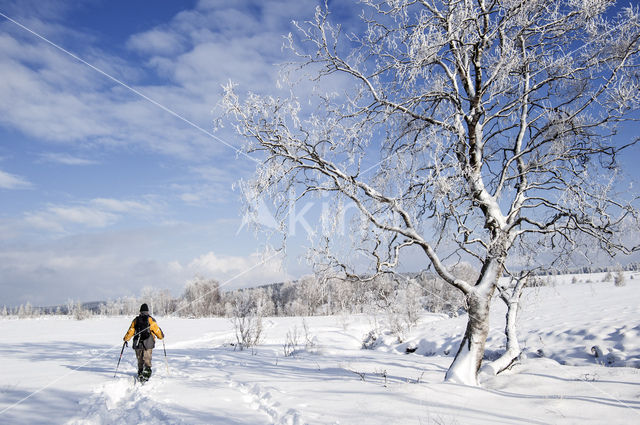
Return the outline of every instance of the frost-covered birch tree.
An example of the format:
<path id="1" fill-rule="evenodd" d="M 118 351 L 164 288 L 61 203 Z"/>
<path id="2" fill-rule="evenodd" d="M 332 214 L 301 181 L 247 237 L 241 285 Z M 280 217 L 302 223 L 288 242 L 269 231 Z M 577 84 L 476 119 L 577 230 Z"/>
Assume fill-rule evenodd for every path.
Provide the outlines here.
<path id="1" fill-rule="evenodd" d="M 336 223 L 345 210 L 360 219 L 352 232 L 356 250 L 367 253 L 378 271 L 393 269 L 409 249 L 418 249 L 440 277 L 465 295 L 468 307 L 468 324 L 459 349 L 446 375 L 447 380 L 476 386 L 489 326 L 490 302 L 499 278 L 524 239 L 543 241 L 554 251 L 568 251 L 585 238 L 607 252 L 629 252 L 633 247 L 618 236 L 625 225 L 637 226 L 634 200 L 615 195 L 619 154 L 638 140 L 616 136 L 621 124 L 638 117 L 640 94 L 639 57 L 640 20 L 638 6 L 623 7 L 606 0 L 362 0 L 361 31 L 344 34 L 326 7 L 319 7 L 311 21 L 299 24 L 299 33 L 289 37 L 289 45 L 298 56 L 298 66 L 287 68 L 298 77 L 307 73 L 317 85 L 315 101 L 292 94 L 280 98 L 251 94 L 241 98 L 232 83 L 225 87 L 224 103 L 240 134 L 247 139 L 247 151 L 262 158 L 253 180 L 243 182 L 249 211 L 264 197 L 276 203 L 278 217 L 285 224 L 292 205 L 312 195 L 321 195 L 335 203 L 311 241 L 346 271 L 351 256 L 343 256 L 335 241 Z M 479 276 L 475 282 L 458 278 L 444 265 L 452 250 L 479 265 Z M 341 88 L 336 92 L 329 87 L 337 81 Z"/>

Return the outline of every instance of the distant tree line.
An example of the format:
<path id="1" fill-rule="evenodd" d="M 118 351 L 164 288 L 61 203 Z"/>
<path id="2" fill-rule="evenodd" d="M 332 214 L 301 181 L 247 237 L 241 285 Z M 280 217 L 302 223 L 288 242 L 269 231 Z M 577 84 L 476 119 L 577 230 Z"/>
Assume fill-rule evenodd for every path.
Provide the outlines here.
<path id="1" fill-rule="evenodd" d="M 640 263 L 632 262 L 625 265 L 617 265 L 599 266 L 591 265 L 561 268 L 547 268 L 535 271 L 533 274 L 538 276 L 551 275 L 584 274 L 601 273 L 613 273 L 621 271 L 631 271 L 635 272 L 640 271 Z"/>
<path id="2" fill-rule="evenodd" d="M 48 307 L 37 307 L 28 302 L 16 307 L 3 306 L 0 310 L 0 316 L 10 316 L 25 318 L 52 315 L 66 316 L 81 319 L 96 315 L 103 316 L 133 315 L 138 314 L 140 303 L 150 304 L 151 314 L 159 316 L 174 315 L 180 317 L 198 318 L 207 317 L 236 317 L 244 315 L 275 316 L 299 316 L 330 315 L 392 310 L 396 313 L 406 315 L 411 322 L 419 312 L 425 311 L 457 315 L 464 307 L 464 298 L 458 290 L 447 285 L 432 273 L 423 272 L 411 274 L 395 274 L 391 273 L 359 279 L 304 277 L 299 280 L 231 291 L 223 291 L 217 280 L 198 277 L 187 283 L 184 292 L 178 297 L 171 296 L 170 291 L 149 287 L 143 288 L 139 296 L 129 296 L 101 302 L 82 302 L 70 300 L 63 305 Z M 456 273 L 465 274 L 476 273 L 469 265 L 460 265 L 455 268 Z"/>
<path id="3" fill-rule="evenodd" d="M 150 287 L 143 288 L 139 296 L 129 296 L 106 301 L 84 302 L 69 300 L 63 305 L 44 307 L 34 306 L 28 302 L 16 307 L 0 307 L 0 316 L 10 316 L 24 318 L 52 315 L 68 316 L 80 320 L 96 315 L 102 316 L 137 315 L 141 303 L 150 304 L 152 315 L 163 316 L 170 315 L 193 318 L 211 317 L 274 316 L 304 316 L 383 312 L 406 318 L 405 323 L 413 323 L 420 312 L 444 313 L 453 316 L 465 311 L 465 299 L 461 292 L 430 272 L 425 271 L 418 273 L 389 273 L 357 279 L 323 278 L 316 276 L 306 276 L 299 280 L 225 292 L 216 280 L 197 277 L 187 283 L 184 292 L 178 297 L 172 296 L 169 290 Z M 621 270 L 640 271 L 640 264 L 632 263 L 624 266 L 586 267 L 571 269 L 572 273 L 616 272 Z M 473 281 L 478 272 L 465 262 L 450 268 L 454 274 Z M 538 272 L 536 276 L 568 274 L 565 270 L 548 270 L 543 273 Z M 538 286 L 544 283 L 535 281 L 527 286 Z"/>

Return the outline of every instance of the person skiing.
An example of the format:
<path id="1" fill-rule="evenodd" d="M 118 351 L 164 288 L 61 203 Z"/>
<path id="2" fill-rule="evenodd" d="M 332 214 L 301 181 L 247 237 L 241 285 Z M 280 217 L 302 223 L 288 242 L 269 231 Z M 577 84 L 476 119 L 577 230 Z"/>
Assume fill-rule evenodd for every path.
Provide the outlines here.
<path id="1" fill-rule="evenodd" d="M 164 335 L 154 318 L 149 315 L 149 306 L 145 303 L 140 306 L 140 313 L 132 322 L 124 338 L 125 343 L 133 337 L 133 343 L 132 347 L 135 351 L 137 359 L 138 369 L 138 379 L 142 382 L 148 381 L 152 373 L 151 365 L 152 355 L 152 350 L 155 345 L 155 338 L 163 339 Z"/>

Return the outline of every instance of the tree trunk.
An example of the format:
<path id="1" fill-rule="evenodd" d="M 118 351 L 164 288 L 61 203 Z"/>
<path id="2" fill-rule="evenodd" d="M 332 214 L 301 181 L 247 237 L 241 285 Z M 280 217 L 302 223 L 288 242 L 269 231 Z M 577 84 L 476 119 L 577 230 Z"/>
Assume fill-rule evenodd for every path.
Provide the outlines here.
<path id="1" fill-rule="evenodd" d="M 521 352 L 517 336 L 517 319 L 519 307 L 519 302 L 525 285 L 524 281 L 520 281 L 513 290 L 513 293 L 509 296 L 504 293 L 500 296 L 507 305 L 505 332 L 506 338 L 506 350 L 500 358 L 483 367 L 483 371 L 495 375 L 500 373 L 510 367 L 518 357 Z"/>
<path id="2" fill-rule="evenodd" d="M 484 367 L 483 366 L 483 371 L 491 374 L 496 375 L 509 368 L 518 357 L 520 355 L 521 351 L 517 337 L 516 324 L 518 305 L 517 301 L 508 303 L 508 310 L 506 316 L 506 321 L 505 334 L 507 339 L 506 346 L 506 351 L 497 359 Z"/>
<path id="3" fill-rule="evenodd" d="M 468 314 L 469 318 L 464 336 L 454 360 L 446 374 L 445 381 L 474 386 L 478 386 L 477 376 L 484 354 L 485 344 L 489 330 L 489 309 L 492 291 L 488 294 L 479 294 L 475 291 L 467 295 L 468 307 Z"/>
<path id="4" fill-rule="evenodd" d="M 445 381 L 478 387 L 477 375 L 481 365 L 484 354 L 486 340 L 489 332 L 489 321 L 490 305 L 493 293 L 495 289 L 498 277 L 501 273 L 502 268 L 500 259 L 486 260 L 477 283 L 466 295 L 468 306 L 468 321 L 465 333 L 455 357 L 445 376 Z"/>

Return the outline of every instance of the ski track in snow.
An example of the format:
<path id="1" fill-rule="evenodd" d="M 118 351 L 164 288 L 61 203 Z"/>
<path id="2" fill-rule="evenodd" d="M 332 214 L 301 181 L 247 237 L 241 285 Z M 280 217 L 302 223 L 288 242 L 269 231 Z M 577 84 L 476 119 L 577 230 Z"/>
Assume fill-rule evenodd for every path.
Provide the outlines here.
<path id="1" fill-rule="evenodd" d="M 93 395 L 79 402 L 82 409 L 81 419 L 73 419 L 67 423 L 71 425 L 110 424 L 126 424 L 133 423 L 154 425 L 171 423 L 175 424 L 184 423 L 181 419 L 169 416 L 162 407 L 153 397 L 154 389 L 163 384 L 162 382 L 149 382 L 143 386 L 134 382 L 131 377 L 120 378 L 115 381 L 104 384 L 95 389 Z"/>
<path id="2" fill-rule="evenodd" d="M 166 393 L 171 393 L 171 380 L 187 383 L 187 385 L 210 386 L 220 385 L 222 381 L 229 388 L 235 391 L 246 408 L 265 414 L 265 423 L 288 425 L 301 425 L 305 423 L 302 412 L 283 405 L 272 395 L 279 390 L 273 388 L 267 389 L 259 384 L 239 381 L 234 376 L 233 370 L 246 365 L 241 361 L 244 353 L 229 352 L 223 349 L 214 349 L 219 356 L 231 357 L 235 354 L 240 357 L 235 361 L 217 359 L 215 354 L 203 359 L 186 356 L 179 359 L 179 363 L 172 367 L 169 378 L 161 372 L 155 372 L 150 381 L 144 384 L 134 383 L 133 377 L 121 377 L 114 381 L 103 384 L 94 389 L 94 393 L 86 399 L 80 401 L 81 410 L 79 417 L 68 421 L 68 425 L 121 424 L 183 424 L 188 423 L 177 415 L 171 413 L 173 409 L 171 398 L 166 399 Z M 155 359 L 154 370 L 164 370 L 164 364 L 158 364 L 160 359 Z M 233 409 L 239 409 L 238 405 L 233 405 Z M 200 372 L 192 372 L 195 368 Z"/>
<path id="3" fill-rule="evenodd" d="M 259 384 L 238 381 L 230 370 L 245 366 L 240 358 L 236 361 L 223 360 L 217 359 L 212 356 L 207 361 L 201 362 L 202 366 L 210 367 L 220 371 L 224 371 L 224 381 L 228 387 L 236 391 L 241 395 L 241 399 L 247 407 L 253 410 L 262 412 L 267 415 L 270 419 L 269 423 L 287 425 L 300 425 L 304 423 L 302 419 L 302 413 L 295 409 L 290 409 L 275 400 L 272 394 L 273 389 L 267 390 Z M 234 354 L 241 356 L 247 353 L 235 352 L 228 352 L 218 349 L 218 355 L 230 357 Z M 210 381 L 212 377 L 203 376 L 196 378 L 202 381 Z M 188 378 L 190 374 L 182 372 L 178 375 Z M 188 359 L 192 362 L 196 359 Z"/>
<path id="4" fill-rule="evenodd" d="M 288 409 L 280 404 L 279 402 L 275 401 L 270 391 L 264 389 L 261 385 L 257 384 L 239 383 L 232 380 L 234 379 L 228 379 L 228 383 L 229 387 L 239 391 L 244 395 L 243 400 L 249 407 L 255 410 L 260 410 L 267 414 L 271 419 L 271 423 L 275 424 L 290 425 L 301 425 L 305 423 L 302 419 L 302 413 L 295 409 Z"/>

